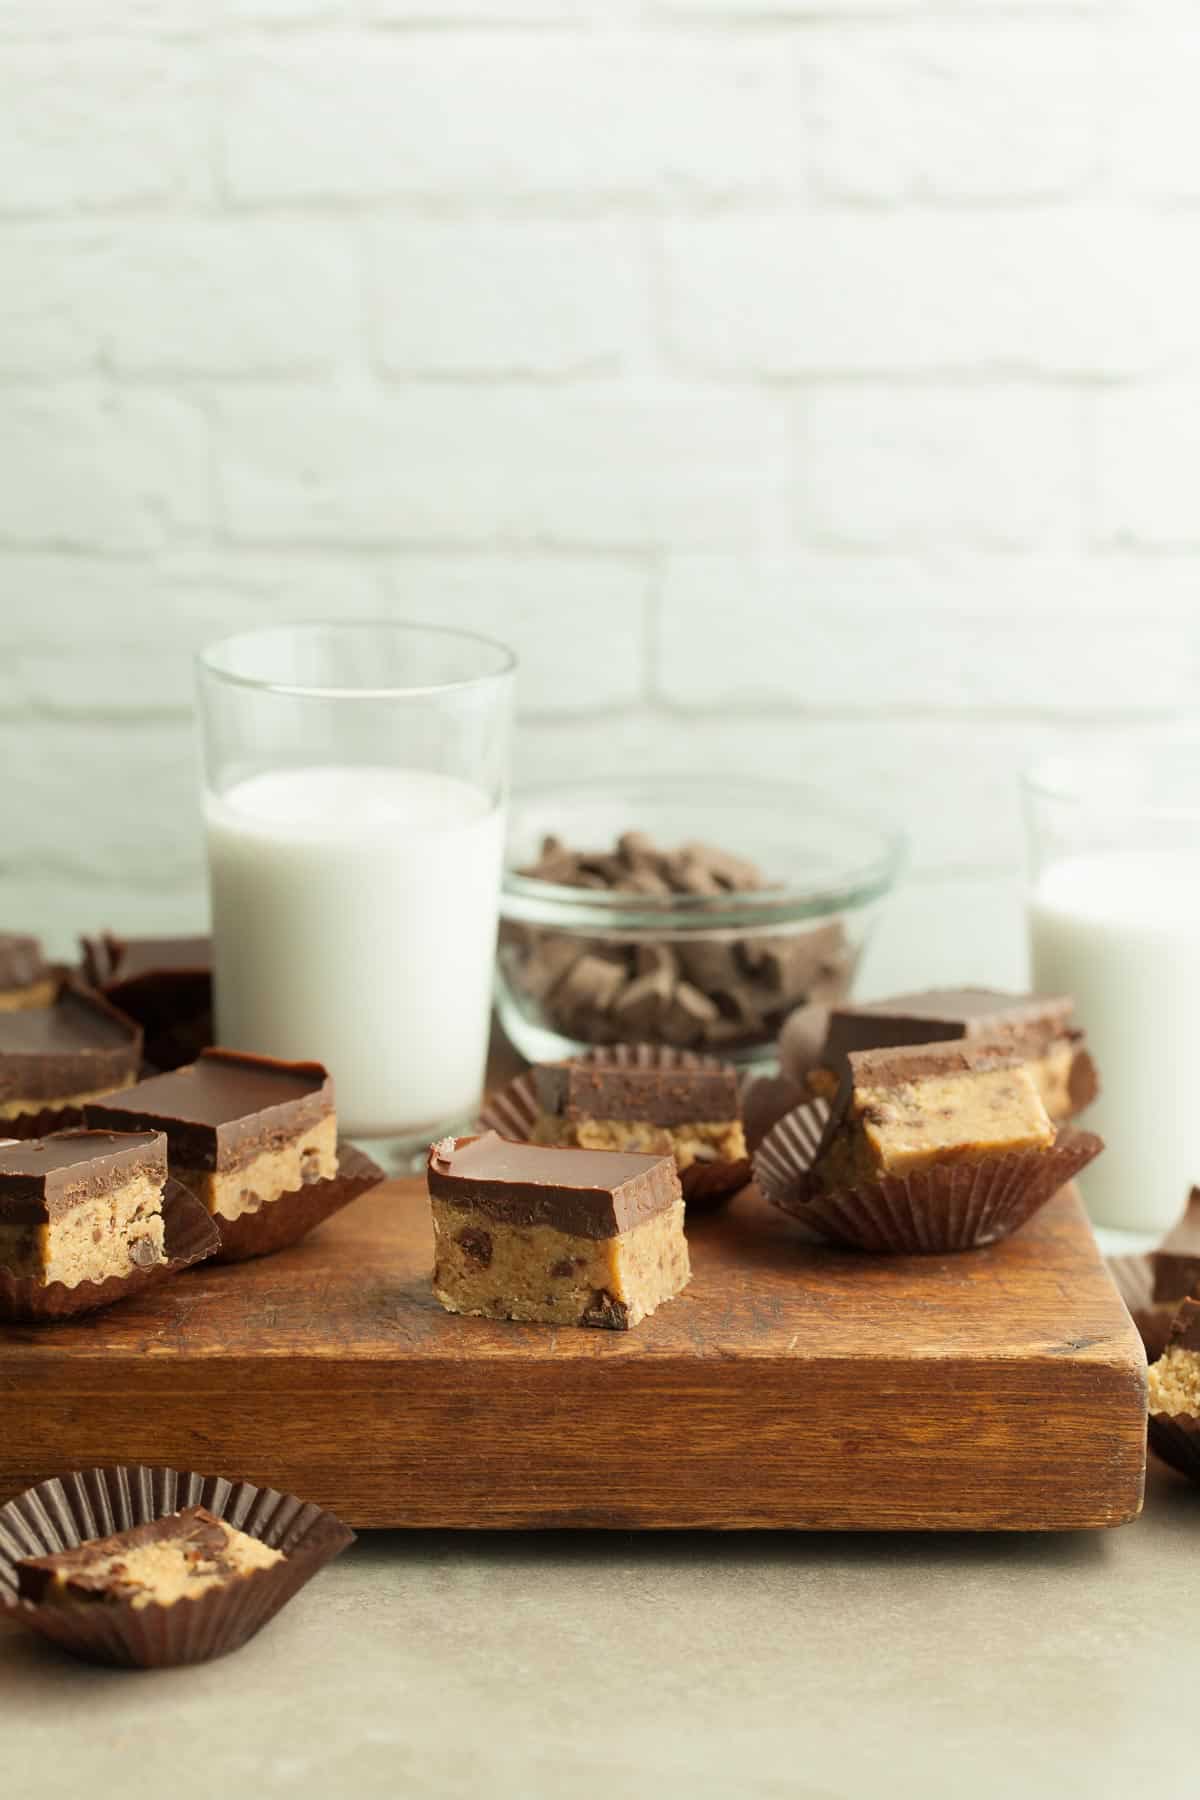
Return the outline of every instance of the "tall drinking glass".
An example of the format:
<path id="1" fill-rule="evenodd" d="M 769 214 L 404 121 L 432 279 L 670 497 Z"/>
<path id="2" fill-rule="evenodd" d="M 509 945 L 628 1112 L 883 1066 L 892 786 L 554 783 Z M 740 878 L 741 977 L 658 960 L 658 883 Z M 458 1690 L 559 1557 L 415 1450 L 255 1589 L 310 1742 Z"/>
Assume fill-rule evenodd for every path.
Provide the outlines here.
<path id="1" fill-rule="evenodd" d="M 1100 1070 L 1101 1095 L 1082 1122 L 1105 1136 L 1107 1151 L 1081 1178 L 1091 1219 L 1107 1231 L 1107 1247 L 1146 1248 L 1176 1221 L 1200 1172 L 1200 744 L 1189 740 L 1080 759 L 1056 757 L 1029 772 L 1023 785 L 1033 874 L 1029 910 L 1033 982 L 1038 991 L 1071 993 Z"/>
<path id="2" fill-rule="evenodd" d="M 515 657 L 504 647 L 467 633 L 383 622 L 298 625 L 256 631 L 217 643 L 199 657 L 199 689 L 212 917 L 217 1037 L 221 1044 L 287 1058 L 321 1060 L 334 1075 L 340 1126 L 349 1137 L 392 1141 L 385 1148 L 396 1158 L 471 1118 L 480 1098 L 487 1046 L 502 859 Z"/>

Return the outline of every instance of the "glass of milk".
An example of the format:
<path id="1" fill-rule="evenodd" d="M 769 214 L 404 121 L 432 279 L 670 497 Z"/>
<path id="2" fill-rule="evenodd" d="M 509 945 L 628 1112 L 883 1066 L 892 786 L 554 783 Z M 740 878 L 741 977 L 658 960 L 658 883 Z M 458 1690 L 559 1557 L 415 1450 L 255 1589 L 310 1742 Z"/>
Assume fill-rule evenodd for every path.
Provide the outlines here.
<path id="1" fill-rule="evenodd" d="M 394 1160 L 472 1117 L 481 1096 L 488 1039 L 504 830 L 515 657 L 505 647 L 468 633 L 380 622 L 273 627 L 224 640 L 201 653 L 198 667 L 218 1042 L 287 1059 L 320 1059 L 334 1075 L 340 1127 L 349 1137 L 377 1141 Z"/>
<path id="2" fill-rule="evenodd" d="M 1100 1071 L 1101 1095 L 1080 1122 L 1106 1138 L 1106 1153 L 1081 1177 L 1085 1203 L 1106 1248 L 1147 1249 L 1178 1219 L 1193 1183 L 1200 1183 L 1200 743 L 1191 739 L 1087 757 L 1050 759 L 1027 774 L 1024 787 L 1032 866 L 1029 912 L 1033 985 L 1039 992 L 1071 994 Z"/>

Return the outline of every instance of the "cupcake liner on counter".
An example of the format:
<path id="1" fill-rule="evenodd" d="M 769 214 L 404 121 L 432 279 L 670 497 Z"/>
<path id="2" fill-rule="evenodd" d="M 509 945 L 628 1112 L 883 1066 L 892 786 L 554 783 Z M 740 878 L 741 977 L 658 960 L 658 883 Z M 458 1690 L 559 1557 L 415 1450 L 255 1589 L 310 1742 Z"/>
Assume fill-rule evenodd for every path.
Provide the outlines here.
<path id="1" fill-rule="evenodd" d="M 233 1220 L 217 1215 L 212 1219 L 220 1237 L 214 1260 L 221 1262 L 238 1262 L 272 1254 L 298 1242 L 325 1221 L 386 1179 L 385 1172 L 365 1152 L 348 1142 L 338 1142 L 338 1175 L 305 1185 Z"/>
<path id="2" fill-rule="evenodd" d="M 512 1141 L 529 1142 L 540 1111 L 531 1072 L 524 1072 L 486 1098 L 477 1122 L 480 1130 L 493 1130 Z M 576 1059 L 594 1065 L 621 1068 L 680 1070 L 725 1066 L 720 1058 L 670 1046 L 647 1044 L 618 1044 L 593 1048 Z M 749 1157 L 730 1161 L 698 1161 L 678 1173 L 686 1205 L 697 1211 L 725 1202 L 751 1179 L 751 1163 Z"/>
<path id="3" fill-rule="evenodd" d="M 767 1199 L 830 1242 L 879 1254 L 932 1254 L 966 1250 L 995 1242 L 1013 1233 L 1099 1153 L 1103 1141 L 1093 1134 L 1065 1127 L 1050 1150 L 1005 1153 L 976 1163 L 949 1163 L 832 1192 L 820 1188 L 810 1179 L 829 1109 L 818 1100 L 786 1116 L 766 1138 L 754 1157 L 756 1177 Z"/>
<path id="4" fill-rule="evenodd" d="M 165 1667 L 209 1660 L 237 1649 L 258 1632 L 321 1568 L 354 1540 L 354 1533 L 333 1515 L 294 1496 L 242 1482 L 138 1464 L 71 1473 L 36 1485 L 0 1509 L 0 1618 L 28 1628 L 86 1660 L 128 1667 Z M 155 1602 L 138 1607 L 130 1601 L 68 1605 L 37 1604 L 17 1598 L 17 1561 L 55 1553 L 171 1515 L 195 1504 L 282 1553 L 285 1560 L 197 1596 L 166 1605 Z"/>
<path id="5" fill-rule="evenodd" d="M 212 1256 L 218 1249 L 220 1233 L 204 1206 L 183 1186 L 171 1178 L 164 1188 L 162 1207 L 166 1261 L 98 1282 L 83 1282 L 71 1287 L 59 1282 L 43 1283 L 0 1266 L 0 1323 L 54 1323 L 101 1309 L 178 1275 L 191 1266 Z"/>
<path id="6" fill-rule="evenodd" d="M 1159 1411 L 1150 1411 L 1148 1419 L 1148 1436 L 1149 1446 L 1156 1456 L 1194 1483 L 1200 1486 L 1200 1417 L 1186 1413 L 1171 1414 Z"/>

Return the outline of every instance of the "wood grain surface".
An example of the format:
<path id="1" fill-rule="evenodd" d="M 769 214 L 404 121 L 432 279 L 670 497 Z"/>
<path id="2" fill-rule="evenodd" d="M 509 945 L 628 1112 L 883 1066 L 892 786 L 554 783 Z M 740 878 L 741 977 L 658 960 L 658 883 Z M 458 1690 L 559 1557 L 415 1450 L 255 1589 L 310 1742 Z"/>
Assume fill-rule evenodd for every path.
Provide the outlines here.
<path id="1" fill-rule="evenodd" d="M 197 1269 L 141 1299 L 59 1328 L 0 1327 L 0 1502 L 36 1480 L 86 1465 L 131 1461 L 171 1464 L 289 1489 L 334 1510 L 355 1527 L 1061 1528 L 1118 1525 L 1139 1511 L 1145 1462 L 1145 1362 L 1140 1342 L 1101 1261 L 1077 1197 L 1068 1189 L 1016 1237 L 984 1251 L 940 1258 L 879 1259 L 811 1247 L 749 1188 L 725 1211 L 688 1224 L 695 1276 L 687 1292 L 631 1333 L 496 1324 L 447 1316 L 430 1294 L 431 1234 L 422 1183 L 408 1180 L 376 1189 L 299 1246 L 257 1263 Z"/>

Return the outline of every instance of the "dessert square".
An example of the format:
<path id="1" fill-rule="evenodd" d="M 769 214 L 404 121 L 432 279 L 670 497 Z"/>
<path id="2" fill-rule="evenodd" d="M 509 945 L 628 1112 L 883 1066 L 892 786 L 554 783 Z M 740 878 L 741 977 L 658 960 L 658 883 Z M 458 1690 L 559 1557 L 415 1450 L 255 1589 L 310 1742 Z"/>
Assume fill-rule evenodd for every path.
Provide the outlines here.
<path id="1" fill-rule="evenodd" d="M 80 1130 L 0 1145 L 0 1264 L 18 1277 L 75 1288 L 82 1282 L 97 1283 L 165 1262 L 163 1193 L 167 1177 L 167 1145 L 162 1134 Z"/>
<path id="2" fill-rule="evenodd" d="M 1168 1342 L 1159 1360 L 1152 1364 L 1148 1372 L 1148 1401 L 1150 1412 L 1176 1416 L 1185 1415 L 1196 1420 L 1200 1430 L 1200 1301 L 1190 1297 L 1182 1302 L 1175 1317 Z"/>
<path id="3" fill-rule="evenodd" d="M 532 1133 L 534 1143 L 564 1147 L 673 1155 L 680 1173 L 698 1163 L 736 1163 L 746 1158 L 737 1073 L 733 1065 L 696 1059 L 694 1066 L 643 1066 L 613 1063 L 581 1057 L 536 1066 L 531 1073 L 539 1111 Z"/>
<path id="4" fill-rule="evenodd" d="M 89 1104 L 85 1109 L 87 1124 L 119 1130 L 156 1130 L 166 1134 L 171 1174 L 199 1198 L 213 1215 L 234 1220 L 310 1183 L 332 1178 L 337 1172 L 337 1128 L 332 1079 L 321 1063 L 285 1061 L 221 1049 L 210 1049 L 190 1065 L 148 1079 L 123 1092 Z"/>
<path id="5" fill-rule="evenodd" d="M 13 1120 L 48 1109 L 80 1108 L 84 1103 L 135 1081 L 143 1051 L 141 1030 L 100 995 L 69 979 L 61 984 L 50 1005 L 0 1012 L 0 1120 Z"/>
<path id="6" fill-rule="evenodd" d="M 54 973 L 44 959 L 40 943 L 36 937 L 24 934 L 0 933 L 0 1011 L 11 1011 L 48 1006 L 54 999 L 57 983 Z"/>
<path id="7" fill-rule="evenodd" d="M 476 1139 L 443 1140 L 430 1151 L 428 1181 L 435 1236 L 434 1292 L 446 1310 L 491 1318 L 629 1329 L 681 1291 L 690 1277 L 679 1177 L 671 1157 L 517 1144 L 488 1132 Z"/>
<path id="8" fill-rule="evenodd" d="M 81 938 L 84 974 L 90 984 L 100 990 L 143 1029 L 145 1060 L 156 1070 L 169 1070 L 190 1062 L 213 1041 L 212 1006 L 212 942 L 208 937 L 126 939 L 107 932 L 96 938 Z"/>
<path id="9" fill-rule="evenodd" d="M 114 1535 L 86 1542 L 71 1550 L 17 1561 L 18 1597 L 39 1605 L 72 1606 L 132 1605 L 137 1610 L 152 1604 L 169 1606 L 239 1582 L 284 1560 L 282 1552 L 240 1531 L 198 1505 Z"/>
<path id="10" fill-rule="evenodd" d="M 1000 1057 L 992 1050 L 968 1050 L 952 1043 L 903 1049 L 849 1052 L 849 1068 L 827 1126 L 813 1173 L 826 1186 L 849 1187 L 890 1175 L 904 1176 L 939 1165 L 983 1160 L 1014 1152 L 1050 1150 L 1057 1136 L 1030 1069 L 1018 1059 Z"/>
<path id="11" fill-rule="evenodd" d="M 831 1094 L 845 1072 L 850 1052 L 956 1041 L 987 1045 L 1027 1062 L 1050 1117 L 1057 1120 L 1077 1114 L 1096 1096 L 1097 1084 L 1094 1067 L 1083 1044 L 1084 1034 L 1073 1025 L 1073 1002 L 1069 997 L 1016 996 L 985 989 L 934 990 L 878 1002 L 839 1005 L 831 1010 L 814 1083 L 816 1091 Z"/>

